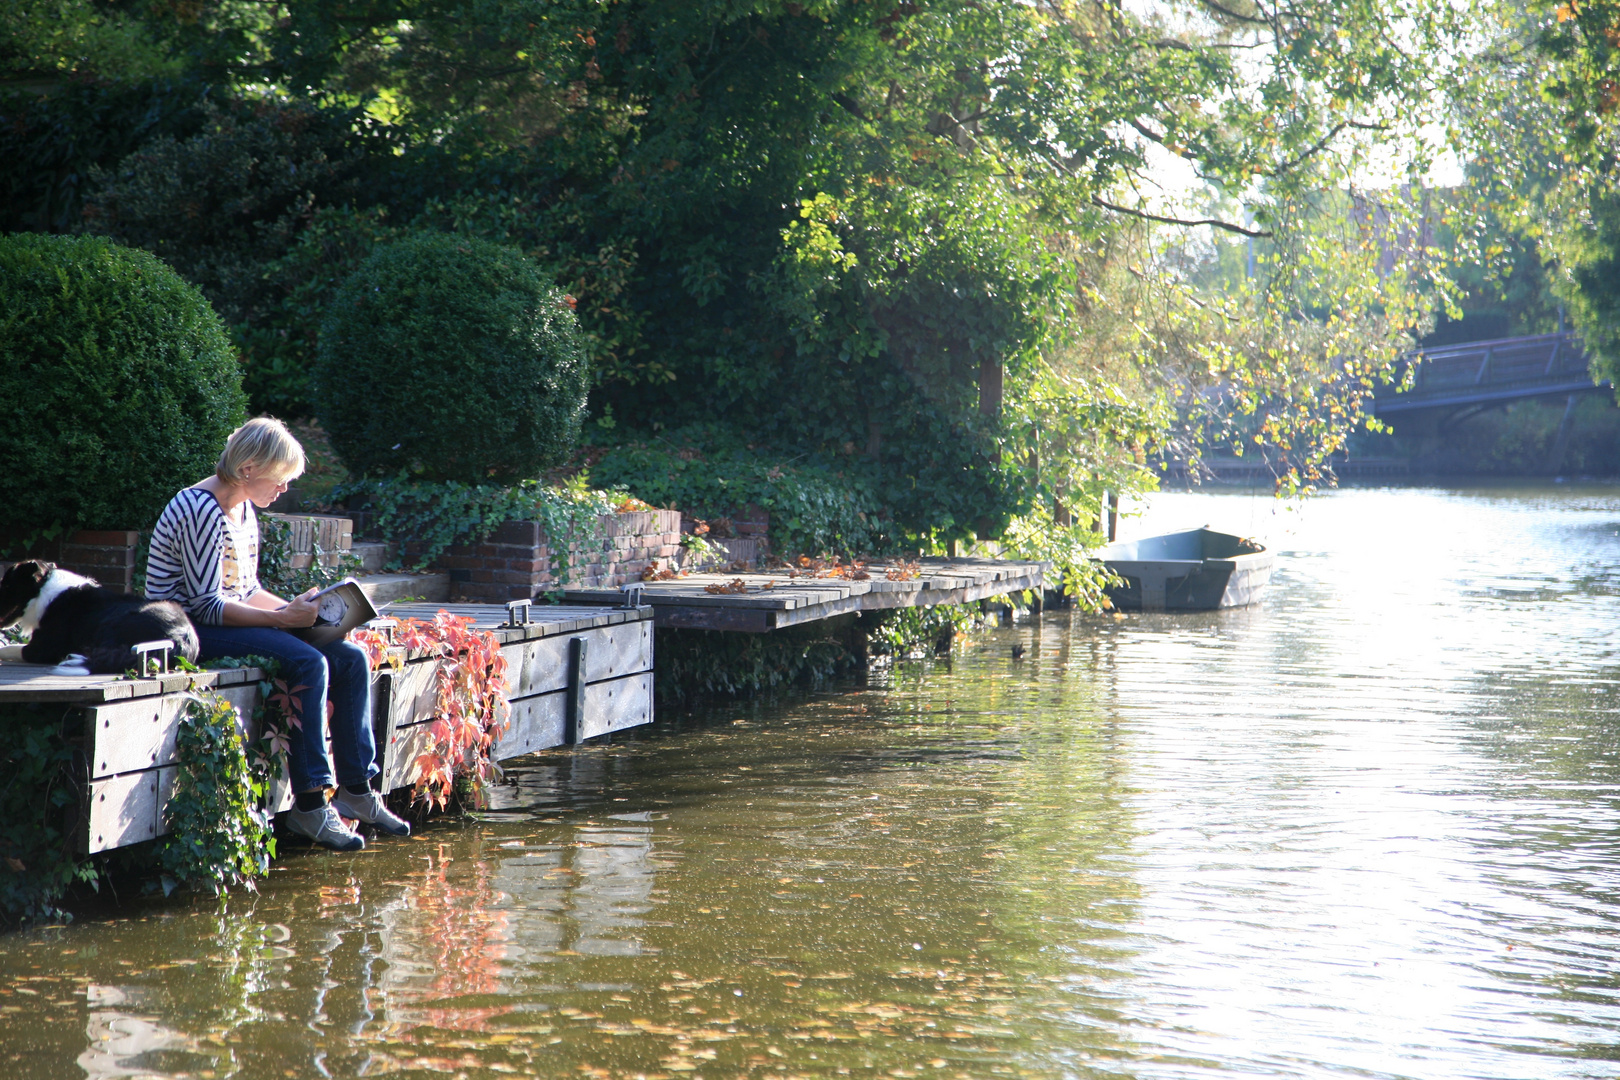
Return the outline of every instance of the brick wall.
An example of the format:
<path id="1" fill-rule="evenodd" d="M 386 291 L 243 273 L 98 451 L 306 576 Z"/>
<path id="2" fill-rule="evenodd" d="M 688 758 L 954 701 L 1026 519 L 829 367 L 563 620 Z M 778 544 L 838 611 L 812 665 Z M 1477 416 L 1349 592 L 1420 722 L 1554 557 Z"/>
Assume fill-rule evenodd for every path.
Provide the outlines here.
<path id="1" fill-rule="evenodd" d="M 329 567 L 337 566 L 343 553 L 351 551 L 353 544 L 354 523 L 350 518 L 330 515 L 296 515 L 261 511 L 261 521 L 266 518 L 285 522 L 289 526 L 290 566 L 294 569 L 304 569 L 310 566 L 317 543 L 323 552 L 322 563 Z"/>
<path id="2" fill-rule="evenodd" d="M 63 568 L 95 579 L 103 585 L 128 592 L 133 591 L 136 552 L 140 534 L 135 531 L 114 530 L 100 531 L 81 530 L 59 539 L 37 543 L 29 548 L 24 557 L 47 560 Z M 0 562 L 0 574 L 11 566 L 13 562 Z"/>
<path id="3" fill-rule="evenodd" d="M 468 601 L 493 603 L 530 597 L 558 586 L 551 569 L 551 543 L 539 522 L 506 522 L 481 543 L 456 545 L 439 558 L 433 567 L 450 573 L 452 597 Z M 680 553 L 680 512 L 656 510 L 606 515 L 598 518 L 598 532 L 587 543 L 570 545 L 568 587 L 614 587 L 640 579 L 645 568 L 677 558 Z"/>

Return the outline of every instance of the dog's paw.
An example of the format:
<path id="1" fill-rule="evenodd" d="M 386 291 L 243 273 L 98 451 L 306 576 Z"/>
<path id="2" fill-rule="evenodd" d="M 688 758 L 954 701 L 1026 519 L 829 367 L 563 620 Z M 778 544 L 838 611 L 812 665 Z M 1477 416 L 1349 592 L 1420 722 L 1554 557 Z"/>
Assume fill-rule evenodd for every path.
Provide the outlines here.
<path id="1" fill-rule="evenodd" d="M 19 644 L 14 644 L 0 647 L 0 662 L 21 662 L 24 646 Z"/>

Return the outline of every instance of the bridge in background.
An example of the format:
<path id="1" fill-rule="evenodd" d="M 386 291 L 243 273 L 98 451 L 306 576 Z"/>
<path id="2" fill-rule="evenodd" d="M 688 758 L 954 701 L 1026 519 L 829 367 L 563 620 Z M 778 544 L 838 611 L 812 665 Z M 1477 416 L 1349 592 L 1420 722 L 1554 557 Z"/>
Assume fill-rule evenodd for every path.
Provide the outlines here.
<path id="1" fill-rule="evenodd" d="M 1611 390 L 1609 382 L 1594 383 L 1588 369 L 1588 358 L 1576 334 L 1565 332 L 1463 343 L 1427 349 L 1406 363 L 1417 363 L 1412 387 L 1403 393 L 1387 387 L 1377 392 L 1371 411 L 1382 420 L 1396 420 L 1421 414 L 1444 429 L 1490 408 L 1518 400 L 1545 397 L 1567 396 L 1570 410 L 1580 394 Z"/>

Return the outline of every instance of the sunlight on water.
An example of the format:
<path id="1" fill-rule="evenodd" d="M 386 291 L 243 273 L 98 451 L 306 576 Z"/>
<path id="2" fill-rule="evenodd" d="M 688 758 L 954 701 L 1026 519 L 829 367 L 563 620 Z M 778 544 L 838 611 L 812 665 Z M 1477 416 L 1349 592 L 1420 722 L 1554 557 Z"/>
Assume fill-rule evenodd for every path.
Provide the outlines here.
<path id="1" fill-rule="evenodd" d="M 1620 489 L 1343 490 L 1291 509 L 1263 495 L 1160 495 L 1122 536 L 1204 524 L 1260 537 L 1281 555 L 1267 604 L 1225 613 L 1088 618 L 1058 613 L 979 634 L 948 664 L 909 664 L 824 693 L 667 718 L 639 737 L 523 761 L 485 821 L 441 823 L 406 843 L 379 843 L 358 857 L 291 852 L 259 897 L 127 902 L 118 915 L 0 937 L 0 1065 L 24 1077 L 467 1075 L 634 1077 L 1183 1077 L 1209 1075 L 1507 1078 L 1620 1076 L 1616 901 L 1620 898 L 1620 663 Z"/>

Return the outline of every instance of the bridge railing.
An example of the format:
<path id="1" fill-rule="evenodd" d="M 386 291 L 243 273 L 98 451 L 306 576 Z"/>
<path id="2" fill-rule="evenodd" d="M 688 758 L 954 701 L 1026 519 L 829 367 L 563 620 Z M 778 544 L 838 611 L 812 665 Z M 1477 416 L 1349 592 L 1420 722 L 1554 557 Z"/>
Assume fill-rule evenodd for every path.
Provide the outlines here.
<path id="1" fill-rule="evenodd" d="M 1410 395 L 1467 387 L 1539 382 L 1584 375 L 1588 368 L 1588 359 L 1579 339 L 1572 333 L 1547 334 L 1472 342 L 1423 350 L 1415 359 L 1417 367 Z"/>

